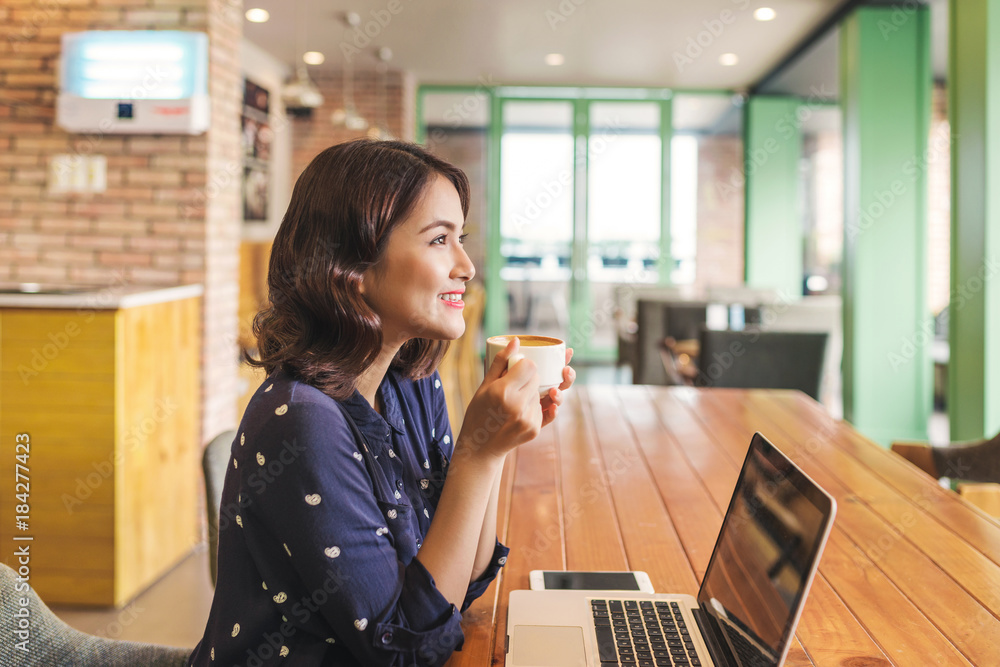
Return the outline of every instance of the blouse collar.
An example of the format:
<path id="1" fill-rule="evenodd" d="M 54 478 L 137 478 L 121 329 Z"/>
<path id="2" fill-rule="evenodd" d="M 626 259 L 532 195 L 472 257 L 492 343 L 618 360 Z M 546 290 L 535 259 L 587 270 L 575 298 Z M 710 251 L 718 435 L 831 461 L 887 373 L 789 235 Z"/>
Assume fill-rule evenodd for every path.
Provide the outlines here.
<path id="1" fill-rule="evenodd" d="M 389 369 L 378 389 L 378 394 L 381 398 L 384 413 L 380 415 L 356 389 L 351 397 L 341 403 L 358 424 L 376 424 L 383 421 L 399 433 L 404 433 L 404 421 L 398 395 L 399 388 L 394 370 Z"/>

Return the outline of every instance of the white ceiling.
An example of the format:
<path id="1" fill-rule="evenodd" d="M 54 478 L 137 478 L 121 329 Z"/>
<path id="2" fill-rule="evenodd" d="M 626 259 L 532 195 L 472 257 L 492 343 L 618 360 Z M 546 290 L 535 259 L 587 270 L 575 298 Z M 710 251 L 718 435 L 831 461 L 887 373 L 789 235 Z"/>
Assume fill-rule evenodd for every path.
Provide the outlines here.
<path id="1" fill-rule="evenodd" d="M 841 6 L 845 0 L 543 0 L 245 0 L 244 8 L 259 7 L 270 11 L 271 21 L 260 25 L 244 21 L 244 37 L 288 64 L 298 63 L 303 50 L 324 52 L 327 61 L 319 69 L 341 67 L 344 50 L 363 46 L 355 61 L 358 68 L 373 68 L 377 62 L 374 50 L 385 45 L 393 49 L 391 67 L 412 72 L 420 83 L 513 85 L 518 84 L 565 84 L 599 86 L 644 86 L 697 89 L 745 89 L 757 82 L 792 52 L 805 37 Z M 367 45 L 346 31 L 342 18 L 346 11 L 357 12 L 372 37 Z M 758 22 L 752 12 L 763 5 L 774 8 L 778 16 L 770 22 Z M 566 64 L 554 68 L 543 63 L 546 53 L 563 53 Z M 731 68 L 720 65 L 717 58 L 724 53 L 736 53 L 740 62 Z"/>

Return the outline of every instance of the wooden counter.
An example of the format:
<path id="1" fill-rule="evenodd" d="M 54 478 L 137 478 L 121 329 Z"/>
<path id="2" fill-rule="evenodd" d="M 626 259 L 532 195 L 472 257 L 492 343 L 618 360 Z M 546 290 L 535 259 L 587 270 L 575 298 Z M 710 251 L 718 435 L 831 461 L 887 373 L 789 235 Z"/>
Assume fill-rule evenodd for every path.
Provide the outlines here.
<path id="1" fill-rule="evenodd" d="M 193 548 L 198 539 L 199 435 L 200 285 L 162 290 L 106 290 L 81 294 L 0 295 L 0 473 L 5 481 L 0 502 L 0 540 L 4 545 L 2 560 L 17 569 L 11 545 L 30 545 L 30 583 L 47 603 L 121 605 L 134 597 Z M 26 464 L 30 487 L 27 530 L 17 529 L 14 492 L 15 461 L 15 437 L 26 432 L 31 444 Z M 32 537 L 31 541 L 15 541 L 15 537 Z"/>

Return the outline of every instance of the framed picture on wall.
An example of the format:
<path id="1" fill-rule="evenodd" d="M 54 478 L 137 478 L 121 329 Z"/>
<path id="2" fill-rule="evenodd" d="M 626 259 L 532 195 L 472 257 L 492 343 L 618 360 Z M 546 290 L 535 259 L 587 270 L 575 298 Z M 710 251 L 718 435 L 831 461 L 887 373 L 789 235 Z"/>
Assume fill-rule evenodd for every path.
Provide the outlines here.
<path id="1" fill-rule="evenodd" d="M 249 79 L 245 79 L 242 120 L 243 188 L 243 217 L 245 222 L 262 222 L 268 219 L 269 167 L 273 135 L 269 122 L 269 91 Z"/>

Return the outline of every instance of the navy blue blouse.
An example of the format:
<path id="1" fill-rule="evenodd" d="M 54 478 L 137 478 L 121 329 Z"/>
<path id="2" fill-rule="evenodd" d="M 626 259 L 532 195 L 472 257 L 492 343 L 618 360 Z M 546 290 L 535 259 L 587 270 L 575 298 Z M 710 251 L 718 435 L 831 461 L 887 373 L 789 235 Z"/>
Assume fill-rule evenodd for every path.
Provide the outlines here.
<path id="1" fill-rule="evenodd" d="M 434 515 L 454 446 L 439 375 L 412 382 L 390 370 L 379 389 L 384 415 L 378 414 L 358 392 L 346 401 L 335 401 L 317 389 L 279 372 L 266 379 L 250 401 L 233 444 L 220 513 L 217 586 L 205 634 L 191 657 L 190 665 L 441 665 L 463 641 L 460 612 L 440 594 L 428 572 L 415 557 Z M 508 549 L 497 542 L 488 570 L 469 586 L 462 610 L 483 593 L 506 560 Z"/>

